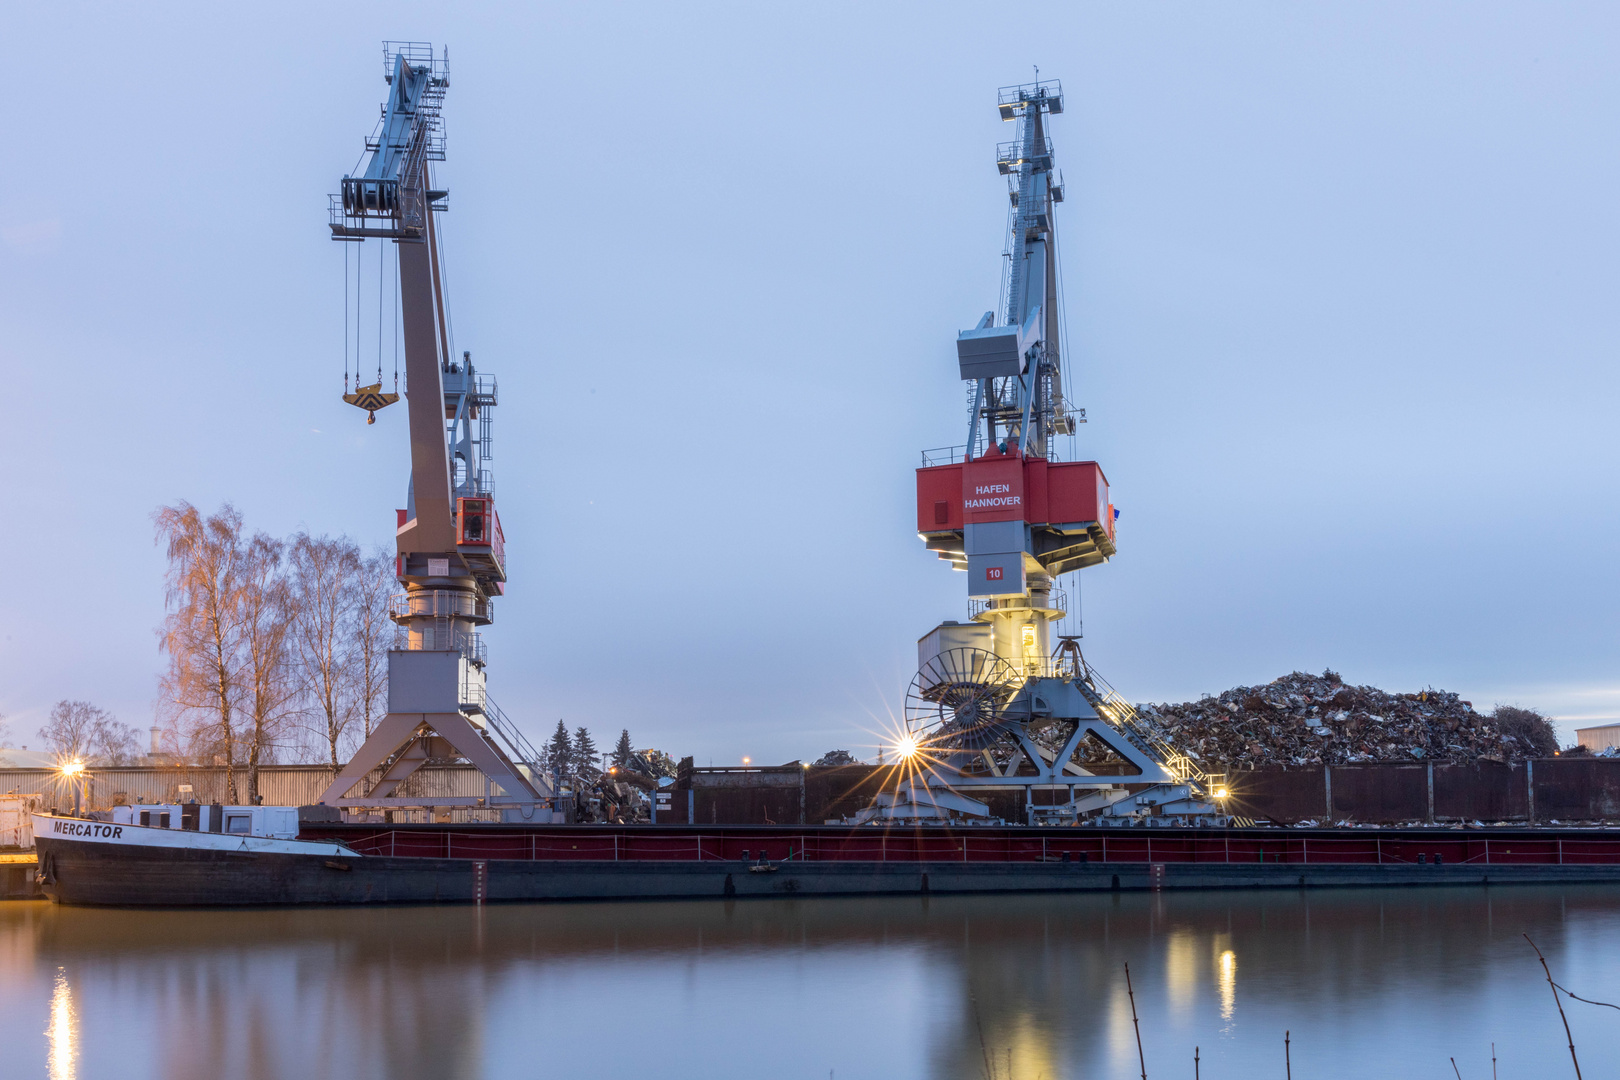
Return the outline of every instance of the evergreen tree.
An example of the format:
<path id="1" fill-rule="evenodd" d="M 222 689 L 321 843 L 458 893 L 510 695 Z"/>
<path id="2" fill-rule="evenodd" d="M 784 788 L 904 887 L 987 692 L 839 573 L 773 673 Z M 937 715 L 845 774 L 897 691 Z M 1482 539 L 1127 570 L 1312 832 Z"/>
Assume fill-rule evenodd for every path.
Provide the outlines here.
<path id="1" fill-rule="evenodd" d="M 573 738 L 573 758 L 577 772 L 598 772 L 598 753 L 594 740 L 587 729 L 582 725 L 576 729 Z"/>
<path id="2" fill-rule="evenodd" d="M 560 718 L 557 727 L 546 748 L 549 762 L 552 769 L 566 776 L 571 770 L 574 754 L 574 747 L 564 722 Z"/>
<path id="3" fill-rule="evenodd" d="M 615 765 L 621 768 L 627 767 L 630 759 L 634 752 L 628 729 L 623 729 L 613 752 L 613 761 Z"/>

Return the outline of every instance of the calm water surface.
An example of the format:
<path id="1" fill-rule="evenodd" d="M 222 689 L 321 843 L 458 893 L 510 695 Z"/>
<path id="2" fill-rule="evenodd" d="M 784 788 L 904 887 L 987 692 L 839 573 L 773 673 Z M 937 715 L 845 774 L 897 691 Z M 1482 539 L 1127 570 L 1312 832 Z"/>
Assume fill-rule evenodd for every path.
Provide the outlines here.
<path id="1" fill-rule="evenodd" d="M 1502 1079 L 1572 1075 L 1552 997 L 1522 933 L 1537 939 L 1560 981 L 1581 995 L 1620 1003 L 1620 889 L 1495 887 L 1490 889 L 1033 896 L 229 912 L 134 912 L 58 908 L 39 902 L 0 905 L 0 1075 L 63 1078 L 454 1078 L 628 1076 L 653 1070 L 671 1078 L 1134 1078 L 1139 1070 L 1122 965 L 1130 963 L 1150 1078 L 1192 1076 L 1193 1046 L 1201 1046 L 1203 1078 L 1283 1076 L 1283 1031 L 1291 1029 L 1294 1077 L 1451 1076 L 1453 1055 L 1465 1080 L 1488 1079 L 1494 1040 Z M 1576 1003 L 1567 1005 L 1586 1077 L 1620 1076 L 1620 1012 Z"/>

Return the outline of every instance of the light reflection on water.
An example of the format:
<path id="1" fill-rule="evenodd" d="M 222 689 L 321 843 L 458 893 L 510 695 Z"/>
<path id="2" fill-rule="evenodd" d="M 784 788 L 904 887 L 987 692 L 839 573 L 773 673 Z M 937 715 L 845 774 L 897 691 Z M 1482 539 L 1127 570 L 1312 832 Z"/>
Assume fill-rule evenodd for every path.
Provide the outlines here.
<path id="1" fill-rule="evenodd" d="M 1230 1021 L 1233 1017 L 1235 1005 L 1236 977 L 1236 954 L 1230 949 L 1224 949 L 1219 953 L 1218 966 L 1218 985 L 1220 1009 L 1220 1018 L 1224 1021 Z"/>
<path id="2" fill-rule="evenodd" d="M 50 1021 L 46 1034 L 48 1041 L 47 1062 L 50 1080 L 75 1080 L 77 1075 L 76 1022 L 71 989 L 64 970 L 59 967 L 55 976 L 50 1008 Z"/>
<path id="3" fill-rule="evenodd" d="M 1464 1076 L 1489 1076 L 1489 1043 L 1498 1044 L 1501 1079 L 1561 1074 L 1569 1065 L 1556 1012 L 1522 932 L 1537 938 L 1561 982 L 1586 997 L 1620 1001 L 1620 890 L 1599 887 L 981 897 L 238 912 L 128 912 L 0 903 L 0 1036 L 9 1076 L 159 1078 L 495 1078 L 657 1069 L 672 1077 L 928 1077 L 997 1080 L 1136 1075 L 1139 1066 L 1121 966 L 1130 961 L 1150 1076 L 1191 1075 L 1192 1047 L 1201 1046 L 1203 1077 L 1280 1073 L 1283 1029 L 1293 1030 L 1293 1066 L 1299 1076 L 1450 1075 L 1454 1055 Z M 1620 1072 L 1620 1045 L 1610 1011 L 1571 1003 L 1570 1019 L 1586 1076 Z"/>

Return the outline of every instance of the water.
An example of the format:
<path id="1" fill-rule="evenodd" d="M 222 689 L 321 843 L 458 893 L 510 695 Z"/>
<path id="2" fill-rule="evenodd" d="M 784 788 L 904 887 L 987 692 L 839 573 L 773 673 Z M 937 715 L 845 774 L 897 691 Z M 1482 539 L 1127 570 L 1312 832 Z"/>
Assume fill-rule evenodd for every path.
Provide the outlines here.
<path id="1" fill-rule="evenodd" d="M 1285 1029 L 1291 1031 L 1294 1077 L 1451 1076 L 1453 1055 L 1465 1080 L 1490 1078 L 1490 1042 L 1495 1041 L 1502 1079 L 1573 1075 L 1553 998 L 1522 932 L 1542 946 L 1560 982 L 1585 997 L 1620 1002 L 1620 890 L 1588 887 L 1028 896 L 227 912 L 85 910 L 30 903 L 0 904 L 0 1065 L 6 1078 L 375 1078 L 618 1077 L 650 1072 L 673 1078 L 1135 1078 L 1140 1071 L 1122 965 L 1129 962 L 1150 1078 L 1191 1077 L 1196 1044 L 1205 1078 L 1283 1077 Z M 1620 1011 L 1566 1003 L 1586 1077 L 1620 1074 Z"/>

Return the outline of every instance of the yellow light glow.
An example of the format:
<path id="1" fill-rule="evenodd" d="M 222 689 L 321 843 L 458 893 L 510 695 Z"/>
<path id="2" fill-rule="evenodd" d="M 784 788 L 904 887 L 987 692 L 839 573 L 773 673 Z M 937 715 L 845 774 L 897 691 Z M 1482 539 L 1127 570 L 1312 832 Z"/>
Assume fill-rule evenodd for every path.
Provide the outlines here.
<path id="1" fill-rule="evenodd" d="M 917 739 L 911 735 L 904 735 L 896 742 L 896 752 L 903 759 L 908 760 L 916 756 L 920 749 Z"/>
<path id="2" fill-rule="evenodd" d="M 49 1026 L 46 1032 L 48 1043 L 47 1069 L 51 1080 L 72 1080 L 78 1075 L 77 1062 L 78 1057 L 77 1040 L 78 1028 L 75 1002 L 64 969 L 59 967 L 56 975 L 50 1010 Z"/>
<path id="3" fill-rule="evenodd" d="M 1221 800 L 1227 799 L 1230 794 L 1229 789 L 1223 786 L 1215 788 L 1214 797 Z"/>
<path id="4" fill-rule="evenodd" d="M 1022 642 L 1023 647 L 1026 651 L 1035 648 L 1036 644 L 1036 628 L 1032 625 L 1025 625 L 1021 628 Z"/>
<path id="5" fill-rule="evenodd" d="M 74 776 L 78 775 L 84 771 L 85 766 L 83 762 L 79 760 L 75 760 L 70 762 L 65 763 L 60 767 L 60 771 L 66 776 Z"/>
<path id="6" fill-rule="evenodd" d="M 743 756 L 742 762 L 745 767 L 751 763 L 751 758 L 747 756 Z"/>
<path id="7" fill-rule="evenodd" d="M 1235 1006 L 1235 986 L 1236 964 L 1235 953 L 1231 950 L 1224 950 L 1219 956 L 1218 979 L 1218 990 L 1220 998 L 1220 1014 L 1222 1019 L 1228 1021 L 1232 1019 Z"/>

